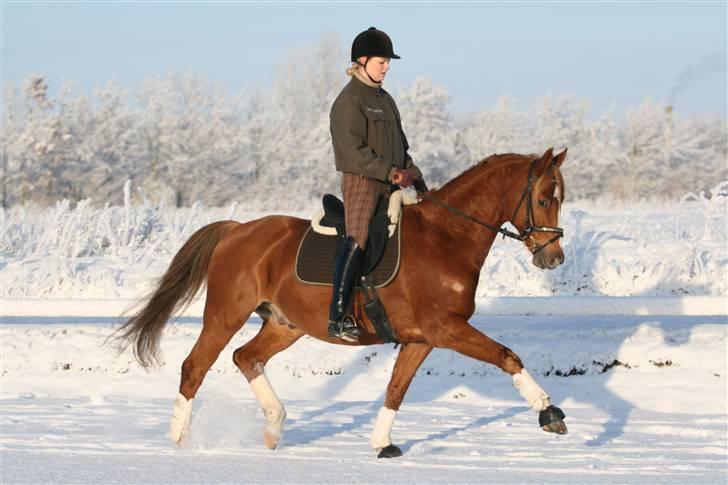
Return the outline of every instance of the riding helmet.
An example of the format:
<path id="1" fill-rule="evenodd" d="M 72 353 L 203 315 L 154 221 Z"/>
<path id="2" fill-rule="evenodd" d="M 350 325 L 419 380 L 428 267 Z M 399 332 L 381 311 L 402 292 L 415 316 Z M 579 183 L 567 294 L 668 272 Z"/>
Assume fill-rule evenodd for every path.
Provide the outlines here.
<path id="1" fill-rule="evenodd" d="M 371 27 L 357 35 L 352 44 L 351 53 L 351 59 L 354 63 L 358 58 L 363 56 L 368 57 L 384 57 L 392 59 L 400 59 L 400 57 L 394 53 L 391 38 L 384 32 L 379 30 L 374 27 Z"/>

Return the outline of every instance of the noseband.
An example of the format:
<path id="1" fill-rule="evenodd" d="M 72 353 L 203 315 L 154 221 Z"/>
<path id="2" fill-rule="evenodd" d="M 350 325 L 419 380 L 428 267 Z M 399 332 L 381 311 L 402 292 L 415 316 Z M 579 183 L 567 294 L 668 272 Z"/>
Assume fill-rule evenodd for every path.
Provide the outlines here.
<path id="1" fill-rule="evenodd" d="M 508 237 L 523 242 L 533 255 L 537 254 L 549 245 L 555 242 L 562 237 L 564 232 L 562 228 L 558 227 L 540 226 L 534 224 L 532 201 L 532 189 L 536 178 L 533 173 L 538 159 L 532 161 L 529 169 L 527 185 L 522 194 L 518 204 L 511 219 L 513 221 L 522 204 L 527 200 L 526 207 L 526 215 L 525 228 L 523 232 L 519 234 L 500 227 L 495 226 L 480 220 L 425 193 L 422 194 L 422 198 L 429 200 L 443 207 L 457 215 L 489 229 L 497 233 L 502 234 L 504 238 Z M 556 233 L 553 237 L 543 245 L 535 245 L 535 239 L 532 235 L 536 233 Z M 529 239 L 534 241 L 534 246 L 529 246 L 527 242 Z"/>

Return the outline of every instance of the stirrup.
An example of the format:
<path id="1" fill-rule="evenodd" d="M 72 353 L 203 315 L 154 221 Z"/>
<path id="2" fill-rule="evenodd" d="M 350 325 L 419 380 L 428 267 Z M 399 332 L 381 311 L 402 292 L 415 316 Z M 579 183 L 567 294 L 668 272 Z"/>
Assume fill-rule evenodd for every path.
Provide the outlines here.
<path id="1" fill-rule="evenodd" d="M 361 334 L 361 330 L 352 316 L 348 315 L 337 321 L 329 322 L 328 329 L 328 335 L 331 337 L 335 337 L 348 342 L 358 342 L 358 339 Z"/>

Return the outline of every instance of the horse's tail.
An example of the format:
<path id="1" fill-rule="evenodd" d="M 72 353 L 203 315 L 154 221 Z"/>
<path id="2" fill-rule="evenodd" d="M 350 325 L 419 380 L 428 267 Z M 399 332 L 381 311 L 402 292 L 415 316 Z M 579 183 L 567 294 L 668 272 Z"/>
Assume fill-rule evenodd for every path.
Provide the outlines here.
<path id="1" fill-rule="evenodd" d="M 134 354 L 138 362 L 146 368 L 158 362 L 158 346 L 164 326 L 171 315 L 188 305 L 206 280 L 208 267 L 214 251 L 219 241 L 238 223 L 233 221 L 218 221 L 204 227 L 195 232 L 174 257 L 169 267 L 161 279 L 158 286 L 148 299 L 148 303 L 122 326 L 117 332 L 120 352 L 133 343 Z"/>

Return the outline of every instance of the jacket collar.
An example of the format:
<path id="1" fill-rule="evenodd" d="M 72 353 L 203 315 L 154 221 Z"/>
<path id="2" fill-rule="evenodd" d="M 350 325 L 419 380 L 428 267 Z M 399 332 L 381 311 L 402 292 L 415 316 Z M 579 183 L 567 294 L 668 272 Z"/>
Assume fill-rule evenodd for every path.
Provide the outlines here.
<path id="1" fill-rule="evenodd" d="M 365 90 L 370 91 L 374 91 L 378 95 L 383 95 L 382 83 L 374 83 L 369 80 L 365 78 L 356 70 L 352 76 L 352 83 L 358 87 Z"/>

